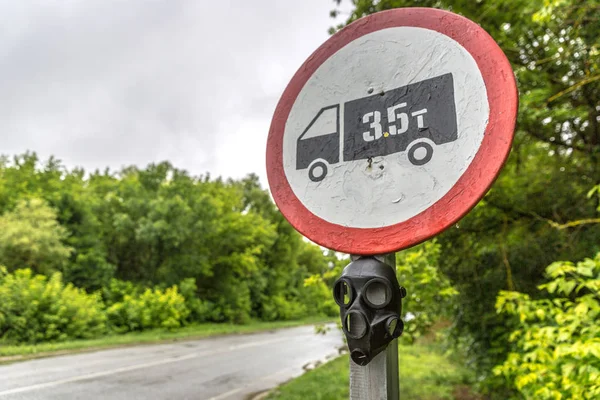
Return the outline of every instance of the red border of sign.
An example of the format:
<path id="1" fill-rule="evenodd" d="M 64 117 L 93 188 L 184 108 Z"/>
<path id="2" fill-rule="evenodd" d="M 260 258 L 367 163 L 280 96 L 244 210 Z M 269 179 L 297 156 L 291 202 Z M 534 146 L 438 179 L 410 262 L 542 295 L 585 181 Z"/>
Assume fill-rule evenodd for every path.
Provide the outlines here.
<path id="1" fill-rule="evenodd" d="M 369 255 L 389 253 L 415 245 L 438 234 L 456 222 L 472 209 L 485 194 L 499 173 L 510 152 L 518 106 L 518 98 L 515 79 L 509 61 L 491 36 L 475 23 L 461 16 L 442 10 L 427 8 L 403 8 L 376 13 L 356 21 L 333 36 L 317 49 L 300 68 L 286 88 L 277 106 L 268 136 L 266 157 L 268 178 L 272 194 L 278 207 L 294 228 L 313 241 L 325 247 L 351 254 Z M 488 96 L 490 110 L 489 119 L 481 146 L 470 165 L 451 190 L 429 208 L 404 222 L 380 228 L 353 228 L 327 222 L 310 212 L 295 195 L 286 178 L 283 165 L 283 136 L 286 122 L 296 98 L 307 81 L 321 64 L 345 45 L 362 36 L 375 31 L 398 26 L 420 27 L 437 31 L 446 35 L 458 42 L 472 55 L 482 73 Z"/>

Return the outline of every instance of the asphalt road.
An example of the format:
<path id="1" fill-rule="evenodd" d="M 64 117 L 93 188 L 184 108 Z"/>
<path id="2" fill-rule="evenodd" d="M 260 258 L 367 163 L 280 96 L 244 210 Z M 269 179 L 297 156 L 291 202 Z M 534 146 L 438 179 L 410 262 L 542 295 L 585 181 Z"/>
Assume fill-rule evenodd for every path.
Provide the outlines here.
<path id="1" fill-rule="evenodd" d="M 167 344 L 142 346 L 101 351 L 27 361 L 0 367 L 0 400 L 64 399 L 109 399 L 113 400 L 164 399 L 224 400 L 245 399 L 252 394 L 266 390 L 301 374 L 305 364 L 334 356 L 343 342 L 339 330 L 331 329 L 325 336 L 315 334 L 313 327 L 308 326 L 247 335 L 228 336 Z"/>

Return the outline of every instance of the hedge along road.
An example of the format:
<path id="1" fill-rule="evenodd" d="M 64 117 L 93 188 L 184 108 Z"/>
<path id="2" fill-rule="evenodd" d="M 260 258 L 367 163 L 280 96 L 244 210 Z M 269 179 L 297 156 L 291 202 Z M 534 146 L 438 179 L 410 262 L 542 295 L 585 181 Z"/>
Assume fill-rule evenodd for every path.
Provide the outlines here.
<path id="1" fill-rule="evenodd" d="M 312 325 L 295 328 L 245 335 L 236 335 L 167 344 L 116 349 L 89 353 L 34 360 L 0 367 L 0 400 L 11 399 L 171 399 L 226 400 L 244 399 L 252 394 L 266 390 L 302 373 L 302 367 L 308 363 L 334 356 L 343 342 L 338 330 L 334 327 L 325 335 L 317 335 Z"/>

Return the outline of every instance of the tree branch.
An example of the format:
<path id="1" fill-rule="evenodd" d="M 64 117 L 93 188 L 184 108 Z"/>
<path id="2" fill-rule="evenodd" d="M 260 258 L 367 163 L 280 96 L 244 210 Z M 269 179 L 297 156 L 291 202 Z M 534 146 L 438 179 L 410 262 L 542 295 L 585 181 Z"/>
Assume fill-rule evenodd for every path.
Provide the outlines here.
<path id="1" fill-rule="evenodd" d="M 595 81 L 600 80 L 600 74 L 598 74 L 582 80 L 569 87 L 550 97 L 546 102 L 546 104 L 547 104 L 566 94 L 567 94 L 579 88 L 580 87 Z"/>
<path id="2" fill-rule="evenodd" d="M 549 219 L 538 216 L 538 218 L 543 220 L 549 224 L 549 225 L 558 230 L 562 230 L 579 226 L 583 225 L 594 224 L 600 224 L 600 218 L 591 218 L 572 221 L 564 224 L 561 224 Z"/>

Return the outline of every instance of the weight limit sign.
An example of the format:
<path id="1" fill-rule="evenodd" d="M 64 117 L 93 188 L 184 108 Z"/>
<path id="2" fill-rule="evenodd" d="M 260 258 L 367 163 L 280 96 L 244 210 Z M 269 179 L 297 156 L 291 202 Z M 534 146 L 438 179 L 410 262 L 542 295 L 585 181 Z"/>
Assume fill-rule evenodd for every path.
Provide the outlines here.
<path id="1" fill-rule="evenodd" d="M 274 114 L 267 145 L 267 169 L 270 187 L 276 204 L 294 227 L 308 238 L 328 248 L 352 254 L 383 254 L 411 246 L 439 233 L 462 217 L 481 199 L 496 178 L 509 153 L 517 111 L 517 94 L 514 76 L 510 64 L 494 40 L 475 23 L 456 14 L 434 9 L 407 8 L 377 13 L 353 23 L 329 39 L 302 65 L 285 90 Z"/>

